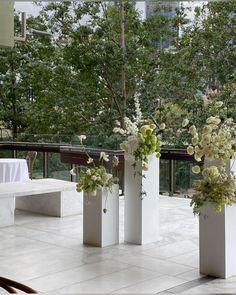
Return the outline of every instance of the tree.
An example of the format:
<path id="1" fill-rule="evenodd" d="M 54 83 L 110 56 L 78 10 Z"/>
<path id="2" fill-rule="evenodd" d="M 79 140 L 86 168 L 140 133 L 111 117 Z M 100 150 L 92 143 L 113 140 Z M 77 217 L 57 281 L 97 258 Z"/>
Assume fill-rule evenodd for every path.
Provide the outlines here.
<path id="1" fill-rule="evenodd" d="M 31 105 L 34 101 L 34 97 L 39 90 L 43 88 L 47 80 L 48 68 L 46 64 L 41 61 L 52 52 L 50 44 L 50 40 L 46 37 L 31 37 L 33 36 L 27 38 L 27 42 L 23 43 L 16 43 L 14 49 L 0 49 L 0 105 L 1 107 L 0 118 L 5 124 L 7 128 L 12 129 L 13 138 L 16 139 L 18 133 L 28 127 L 28 112 Z M 39 18 L 28 18 L 28 24 L 33 27 L 42 28 L 43 26 Z M 20 29 L 19 17 L 16 14 L 15 21 L 16 30 Z"/>

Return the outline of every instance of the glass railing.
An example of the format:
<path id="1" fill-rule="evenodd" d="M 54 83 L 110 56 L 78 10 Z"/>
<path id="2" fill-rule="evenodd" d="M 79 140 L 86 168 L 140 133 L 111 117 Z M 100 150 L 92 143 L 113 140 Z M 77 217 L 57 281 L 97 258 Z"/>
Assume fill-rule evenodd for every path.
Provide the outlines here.
<path id="1" fill-rule="evenodd" d="M 69 171 L 73 168 L 73 160 L 67 162 L 62 160 L 62 151 L 64 148 L 73 150 L 73 157 L 76 157 L 76 149 L 80 150 L 80 158 L 81 156 L 81 146 L 75 144 L 75 142 L 66 145 L 61 143 L 49 143 L 51 142 L 43 143 L 42 141 L 38 142 L 27 142 L 2 141 L 0 144 L 0 157 L 8 157 L 27 158 L 27 154 L 30 150 L 37 151 L 37 155 L 33 169 L 33 178 L 48 178 L 46 177 L 71 181 L 76 181 L 78 177 L 72 177 Z M 193 181 L 198 177 L 192 173 L 191 168 L 195 163 L 193 159 L 186 154 L 185 150 L 181 150 L 165 147 L 163 149 L 162 156 L 160 159 L 160 193 L 164 195 L 175 196 L 188 197 L 192 195 Z M 100 142 L 104 145 L 101 138 L 89 137 L 89 147 L 94 145 Z M 119 174 L 121 186 L 122 188 L 123 178 L 123 171 L 122 169 L 116 173 Z M 113 139 L 111 146 L 114 147 L 118 147 L 118 142 L 116 146 Z M 99 148 L 104 148 L 99 144 L 98 144 Z"/>

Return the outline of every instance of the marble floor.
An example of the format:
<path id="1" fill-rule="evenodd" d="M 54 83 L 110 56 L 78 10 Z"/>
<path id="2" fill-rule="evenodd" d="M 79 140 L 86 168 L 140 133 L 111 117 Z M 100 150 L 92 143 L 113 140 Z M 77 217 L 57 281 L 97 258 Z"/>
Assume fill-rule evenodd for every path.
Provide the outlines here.
<path id="1" fill-rule="evenodd" d="M 226 280 L 215 279 L 208 277 L 200 277 L 198 269 L 198 218 L 193 216 L 188 199 L 161 197 L 160 205 L 161 241 L 143 246 L 124 244 L 123 239 L 123 200 L 120 200 L 121 213 L 120 224 L 120 244 L 115 246 L 103 248 L 88 247 L 82 244 L 82 215 L 63 218 L 56 218 L 22 212 L 17 212 L 15 226 L 0 228 L 0 275 L 22 282 L 35 289 L 40 293 L 55 294 L 102 294 L 106 293 L 127 294 L 136 294 L 140 293 L 155 294 L 236 294 L 236 276 Z"/>

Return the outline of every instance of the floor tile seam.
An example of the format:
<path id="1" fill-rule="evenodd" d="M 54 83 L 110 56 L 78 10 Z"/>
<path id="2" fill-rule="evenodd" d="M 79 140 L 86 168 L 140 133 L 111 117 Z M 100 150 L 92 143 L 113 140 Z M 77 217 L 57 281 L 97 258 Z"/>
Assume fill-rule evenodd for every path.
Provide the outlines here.
<path id="1" fill-rule="evenodd" d="M 30 240 L 37 242 L 45 243 L 46 244 L 56 247 L 64 248 L 65 249 L 69 249 L 75 252 L 81 251 L 80 252 L 84 251 L 84 249 L 82 250 L 78 249 L 78 250 L 73 248 L 69 246 L 65 246 L 59 245 L 55 242 L 41 241 L 43 240 L 35 239 L 33 236 Z"/>
<path id="2" fill-rule="evenodd" d="M 61 234 L 57 234 L 57 236 L 59 236 L 61 238 L 66 239 L 64 238 L 76 241 L 78 241 L 78 238 L 72 237 L 71 237 L 68 235 Z M 42 231 L 42 234 L 41 235 L 51 234 L 56 235 L 55 233 L 55 229 L 54 231 Z M 36 234 L 35 236 L 37 236 Z M 81 240 L 82 242 L 82 239 Z"/>
<path id="3" fill-rule="evenodd" d="M 181 255 L 172 256 L 168 258 L 166 258 L 167 261 L 171 261 L 171 259 L 174 259 L 180 257 L 178 256 L 183 256 L 187 254 L 189 254 L 190 255 L 195 253 L 196 251 L 198 255 L 196 256 L 199 256 L 199 250 L 195 250 L 193 251 L 188 252 L 190 253 L 179 254 Z"/>
<path id="4" fill-rule="evenodd" d="M 172 246 L 170 245 L 175 244 L 177 244 L 186 242 L 190 242 L 190 244 L 194 244 L 191 239 L 187 238 L 189 239 L 184 239 L 183 241 L 183 239 L 179 241 L 174 241 L 176 242 L 169 243 L 165 245 L 161 245 L 160 247 L 164 247 L 168 245 Z M 168 237 L 168 236 L 169 235 L 165 236 Z M 160 241 L 161 243 L 161 240 Z"/>
<path id="5" fill-rule="evenodd" d="M 5 260 L 7 260 L 9 263 L 9 257 L 0 257 L 0 261 Z M 15 256 L 11 256 L 10 259 L 11 260 L 12 259 L 19 258 L 20 259 L 18 255 L 16 254 Z M 51 248 L 46 248 L 46 250 L 49 250 L 55 248 L 53 247 L 49 247 Z M 45 251 L 45 249 L 41 249 L 40 251 L 43 250 L 41 251 Z M 28 255 L 28 251 L 26 254 Z M 32 253 L 35 251 L 31 252 Z M 1 248 L 0 250 L 1 252 Z M 36 251 L 38 251 L 37 249 Z"/>
<path id="6" fill-rule="evenodd" d="M 24 280 L 23 283 L 27 282 L 26 283 L 36 279 L 38 279 L 49 276 L 50 275 L 52 275 L 62 273 L 65 271 L 69 271 L 71 270 L 80 268 L 86 265 L 84 262 L 83 264 L 77 267 L 73 267 L 66 270 L 62 270 L 54 272 L 51 274 L 50 274 L 39 276 L 35 278 L 27 280 Z"/>
<path id="7" fill-rule="evenodd" d="M 26 254 L 33 253 L 39 251 L 39 249 L 35 249 L 33 250 L 32 250 L 25 252 Z M 11 255 L 10 253 L 11 257 L 16 257 L 20 255 L 21 255 L 25 254 L 23 253 L 18 254 L 20 253 L 14 253 L 16 254 L 11 253 Z M 3 250 L 9 249 L 10 250 L 15 248 L 17 246 L 12 246 L 14 247 L 9 247 L 0 249 L 0 251 Z M 46 245 L 45 244 L 45 248 L 41 248 L 40 250 L 45 250 L 49 248 L 50 248 L 49 245 L 50 244 Z"/>
<path id="8" fill-rule="evenodd" d="M 164 277 L 167 275 L 161 274 L 160 275 L 146 279 L 143 280 L 138 282 L 139 283 L 136 283 L 129 285 L 126 286 L 112 291 L 112 293 L 119 291 L 122 291 L 120 290 L 124 289 L 137 285 L 141 283 L 144 283 L 151 280 L 158 278 Z M 136 293 L 131 293 L 134 294 Z M 147 292 L 146 294 L 148 294 Z"/>
<path id="9" fill-rule="evenodd" d="M 78 282 L 71 285 L 70 286 L 76 285 L 80 283 L 88 282 L 95 279 L 104 277 L 111 274 L 122 272 L 122 271 L 134 268 L 136 266 L 130 266 L 130 267 L 117 271 L 112 272 L 108 274 L 105 274 L 97 276 L 96 277 L 81 281 L 82 282 Z M 113 290 L 110 292 L 108 293 L 110 294 L 119 290 L 129 287 L 134 286 L 140 283 L 140 282 L 142 283 L 146 281 L 161 277 L 166 275 L 159 274 L 158 276 L 151 277 L 147 279 L 145 279 L 136 283 L 129 285 L 126 286 L 118 289 Z M 56 289 L 50 292 L 56 292 L 63 288 L 59 288 L 61 289 Z M 105 294 L 103 293 L 95 293 L 91 292 L 91 294 Z M 80 292 L 79 294 L 81 294 Z"/>
<path id="10" fill-rule="evenodd" d="M 44 234 L 49 233 L 56 235 L 55 234 L 55 229 L 52 230 L 51 228 L 51 230 L 47 229 L 45 230 L 39 230 L 42 231 Z M 37 228 L 31 226 L 31 223 L 29 226 L 24 226 L 28 229 L 37 230 L 39 229 L 35 229 Z M 76 241 L 76 238 L 70 237 L 67 235 L 63 234 L 59 234 L 60 236 L 65 237 L 72 239 L 75 239 Z M 58 233 L 57 234 L 58 236 Z"/>
<path id="11" fill-rule="evenodd" d="M 39 279 L 45 277 L 56 274 L 62 272 L 72 270 L 72 269 L 84 266 L 85 265 L 84 263 L 82 264 L 74 267 L 70 267 L 54 272 L 56 271 L 51 271 L 47 273 L 46 273 L 43 275 L 36 276 L 33 278 L 22 281 L 22 282 L 27 284 L 29 282 L 33 280 Z"/>
<path id="12" fill-rule="evenodd" d="M 200 269 L 197 267 L 192 270 L 188 270 L 180 273 L 176 275 L 175 276 L 179 278 L 180 275 L 182 275 L 186 274 L 191 271 L 196 270 L 198 270 Z M 199 271 L 199 275 L 201 275 L 203 277 L 205 276 L 200 274 L 200 271 Z M 188 280 L 190 281 L 193 279 Z"/>
<path id="13" fill-rule="evenodd" d="M 98 263 L 96 262 L 93 262 L 89 263 L 84 263 L 80 265 L 77 267 L 71 267 L 65 270 L 62 270 L 46 274 L 46 275 L 39 276 L 32 279 L 26 280 L 22 282 L 28 282 L 32 280 L 38 279 L 51 275 L 60 273 L 66 271 L 80 268 L 85 266 L 88 265 L 95 263 Z M 123 268 L 123 269 L 108 273 L 110 274 L 121 271 L 125 269 L 128 269 L 134 267 L 133 265 L 128 265 L 130 264 L 124 263 L 128 266 Z M 100 276 L 95 276 L 98 277 Z M 110 258 L 109 260 L 111 260 Z M 107 275 L 106 273 L 105 275 Z M 104 276 L 103 274 L 102 276 Z"/>
<path id="14" fill-rule="evenodd" d="M 53 274 L 56 272 L 51 271 L 47 273 L 44 273 L 44 275 L 36 276 L 32 278 L 26 280 L 22 280 L 23 283 L 26 283 L 32 280 L 39 279 L 39 278 L 48 276 Z M 68 268 L 66 268 L 62 270 L 58 271 L 59 272 L 68 271 L 66 270 L 71 270 L 72 268 L 70 267 Z M 21 271 L 20 270 L 16 272 L 15 275 L 21 274 Z M 84 266 L 84 264 L 82 264 L 76 267 Z"/>
<path id="15" fill-rule="evenodd" d="M 70 284 L 70 288 L 71 287 L 78 284 L 86 282 L 92 280 L 102 277 L 112 274 L 117 273 L 131 268 L 134 266 L 131 266 L 124 268 L 120 270 L 115 271 L 107 273 L 107 274 L 98 275 L 94 277 L 84 280 L 76 282 L 72 284 Z M 57 292 L 61 290 L 61 289 L 67 287 L 65 286 L 58 288 L 50 291 L 48 292 Z M 76 293 L 72 293 L 70 294 L 74 294 Z M 45 292 L 46 294 L 48 293 L 46 292 Z M 93 293 L 92 291 L 91 295 Z M 58 293 L 54 293 L 56 294 Z M 77 292 L 76 294 L 78 294 Z M 80 292 L 79 294 L 81 294 Z"/>
<path id="16" fill-rule="evenodd" d="M 177 265 L 181 265 L 190 267 L 194 269 L 195 268 L 197 267 L 194 267 L 186 265 L 179 263 L 173 262 L 175 261 L 170 261 L 166 258 L 155 257 L 147 254 L 142 254 L 142 255 L 147 257 L 150 258 L 157 260 L 160 260 L 169 262 L 173 263 Z M 177 256 L 173 256 L 175 257 L 179 256 L 178 254 Z M 182 255 L 181 253 L 180 255 Z"/>
<path id="17" fill-rule="evenodd" d="M 180 254 L 176 255 L 164 258 L 162 259 L 168 260 L 181 256 L 188 254 L 194 254 L 195 252 L 199 252 L 199 249 L 194 250 L 189 252 L 187 252 Z"/>
<path id="18" fill-rule="evenodd" d="M 34 237 L 29 238 L 34 241 L 48 244 L 53 245 L 59 247 L 63 247 L 65 246 L 57 245 L 56 242 L 51 243 L 53 242 L 43 241 L 39 239 L 38 240 L 36 236 Z M 74 251 L 76 251 L 75 249 Z M 75 240 L 76 242 L 76 239 Z"/>
<path id="19" fill-rule="evenodd" d="M 42 233 L 43 235 L 45 232 L 45 231 L 37 229 L 29 228 L 31 227 L 21 226 L 17 225 L 17 227 L 23 229 L 24 231 L 24 228 L 28 230 L 31 230 L 41 232 L 37 234 L 35 233 L 34 235 L 36 236 Z M 26 235 L 16 233 L 12 233 L 12 235 L 22 237 L 22 236 L 24 237 L 28 237 L 26 233 Z M 8 233 L 6 232 L 5 232 L 6 234 Z M 14 226 L 15 228 L 15 225 Z"/>
<path id="20" fill-rule="evenodd" d="M 150 254 L 145 254 L 147 253 L 143 254 L 142 252 L 142 255 L 153 258 L 154 259 L 158 259 L 162 260 L 167 261 L 170 259 L 172 259 L 179 256 L 188 254 L 189 253 L 193 252 L 196 250 L 189 252 L 185 252 L 180 254 L 168 257 L 160 257 L 154 256 Z M 197 249 L 196 251 L 198 251 Z"/>
<path id="21" fill-rule="evenodd" d="M 145 270 L 150 271 L 156 273 L 158 273 L 162 275 L 168 275 L 168 274 L 153 270 L 149 268 L 142 266 L 134 264 L 129 264 L 133 267 L 135 267 Z M 187 266 L 190 268 L 191 268 L 193 269 L 191 269 L 187 271 L 184 272 L 186 272 L 191 271 L 197 268 L 192 268 L 193 267 Z M 116 261 L 118 261 L 122 263 L 124 263 L 123 261 L 117 260 Z M 170 275 L 173 276 L 177 276 L 175 275 Z M 181 265 L 184 266 L 186 265 Z M 115 258 L 113 259 L 115 260 Z M 163 261 L 165 261 L 164 259 Z"/>

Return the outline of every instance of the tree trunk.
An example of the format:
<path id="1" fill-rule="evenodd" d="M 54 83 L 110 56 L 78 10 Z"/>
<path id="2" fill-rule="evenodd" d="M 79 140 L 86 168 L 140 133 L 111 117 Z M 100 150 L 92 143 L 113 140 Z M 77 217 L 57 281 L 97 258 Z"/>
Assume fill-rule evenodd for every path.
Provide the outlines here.
<path id="1" fill-rule="evenodd" d="M 121 48 L 121 82 L 120 80 L 121 88 L 122 108 L 122 113 L 121 124 L 124 129 L 124 118 L 126 114 L 127 95 L 126 92 L 126 82 L 125 63 L 125 19 L 124 4 L 124 0 L 120 0 L 120 20 L 121 38 L 120 42 Z"/>
<path id="2" fill-rule="evenodd" d="M 11 81 L 11 93 L 12 111 L 12 116 L 11 120 L 12 124 L 12 135 L 13 139 L 16 139 L 17 137 L 18 129 L 16 117 L 17 117 L 16 102 L 16 92 L 15 94 L 16 86 L 16 81 L 14 67 L 14 63 L 12 59 L 11 66 L 11 76 L 12 74 Z"/>

